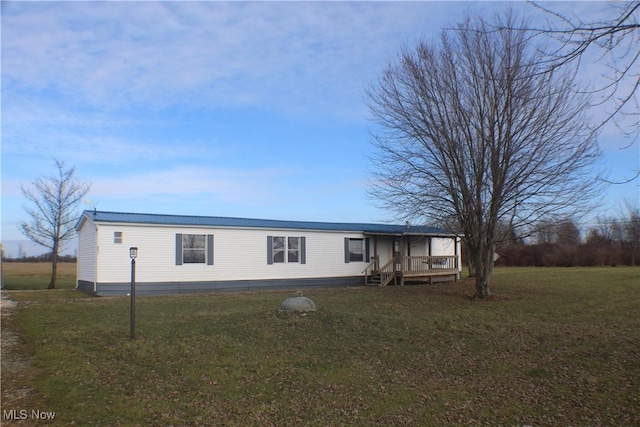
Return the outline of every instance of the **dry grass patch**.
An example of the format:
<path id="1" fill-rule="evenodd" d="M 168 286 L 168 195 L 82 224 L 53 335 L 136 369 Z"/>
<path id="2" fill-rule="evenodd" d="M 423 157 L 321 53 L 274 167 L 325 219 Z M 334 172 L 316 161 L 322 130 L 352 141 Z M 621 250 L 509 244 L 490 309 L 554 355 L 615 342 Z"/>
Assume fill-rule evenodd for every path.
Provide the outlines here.
<path id="1" fill-rule="evenodd" d="M 28 263 L 16 262 L 2 262 L 3 289 L 14 290 L 40 290 L 47 289 L 51 275 L 51 263 L 45 262 L 32 262 Z M 59 289 L 72 289 L 76 287 L 76 263 L 60 262 L 57 267 L 57 274 L 56 287 Z"/>
<path id="2" fill-rule="evenodd" d="M 137 341 L 128 341 L 128 298 L 36 302 L 17 307 L 9 327 L 21 336 L 18 352 L 31 361 L 24 385 L 34 391 L 16 409 L 36 407 L 56 412 L 55 424 L 98 425 L 423 425 L 636 425 L 640 423 L 639 344 L 640 269 L 505 269 L 497 271 L 494 289 L 497 300 L 471 302 L 472 282 L 380 288 L 335 289 L 304 292 L 316 303 L 318 311 L 302 316 L 279 315 L 277 309 L 289 293 L 275 292 L 139 298 Z M 12 381 L 3 374 L 2 381 Z"/>

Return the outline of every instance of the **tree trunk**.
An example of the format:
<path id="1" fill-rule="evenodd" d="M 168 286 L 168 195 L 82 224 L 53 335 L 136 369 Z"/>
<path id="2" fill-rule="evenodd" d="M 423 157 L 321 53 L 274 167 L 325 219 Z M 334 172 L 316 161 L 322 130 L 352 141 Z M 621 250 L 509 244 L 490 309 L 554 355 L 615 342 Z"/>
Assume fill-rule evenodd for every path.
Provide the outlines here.
<path id="1" fill-rule="evenodd" d="M 55 289 L 56 280 L 57 276 L 57 269 L 58 255 L 59 245 L 58 241 L 55 241 L 53 246 L 52 257 L 52 270 L 50 281 L 48 287 L 48 289 Z"/>
<path id="2" fill-rule="evenodd" d="M 52 262 L 52 272 L 50 281 L 48 287 L 48 289 L 55 289 L 56 280 L 57 272 L 57 256 L 54 255 Z"/>
<path id="3" fill-rule="evenodd" d="M 471 247 L 469 240 L 465 240 L 463 252 L 463 258 L 466 251 L 466 256 L 468 267 L 468 277 L 471 278 L 476 277 L 476 259 L 473 255 Z"/>
<path id="4" fill-rule="evenodd" d="M 468 268 L 469 273 L 468 277 L 473 278 L 471 277 L 476 277 L 476 270 L 474 264 L 469 259 Z"/>
<path id="5" fill-rule="evenodd" d="M 490 296 L 490 283 L 493 271 L 493 254 L 495 246 L 493 244 L 488 248 L 483 248 L 480 255 L 474 263 L 476 266 L 476 292 L 474 299 L 478 298 L 482 299 Z"/>
<path id="6" fill-rule="evenodd" d="M 478 298 L 482 299 L 490 296 L 490 287 L 489 287 L 491 275 L 490 270 L 484 266 L 476 271 L 476 278 L 475 282 L 476 292 L 474 299 Z"/>
<path id="7" fill-rule="evenodd" d="M 490 296 L 489 282 L 488 278 L 486 278 L 480 277 L 483 275 L 476 275 L 476 293 L 473 299 L 478 298 L 482 299 Z"/>

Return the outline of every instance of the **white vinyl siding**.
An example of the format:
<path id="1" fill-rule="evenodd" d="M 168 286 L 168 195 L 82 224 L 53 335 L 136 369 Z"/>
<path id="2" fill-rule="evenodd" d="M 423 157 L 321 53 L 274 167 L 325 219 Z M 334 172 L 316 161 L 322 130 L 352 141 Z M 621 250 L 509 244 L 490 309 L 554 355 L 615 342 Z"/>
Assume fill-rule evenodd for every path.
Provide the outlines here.
<path id="1" fill-rule="evenodd" d="M 454 246 L 454 238 L 449 238 L 433 237 L 431 240 L 431 256 L 437 256 L 454 255 L 455 251 Z"/>
<path id="2" fill-rule="evenodd" d="M 393 241 L 391 237 L 387 236 L 381 236 L 377 238 L 377 250 L 379 258 L 380 264 L 381 266 L 388 262 L 392 258 L 393 254 Z M 372 249 L 370 254 L 374 254 L 373 249 Z"/>
<path id="3" fill-rule="evenodd" d="M 100 224 L 99 237 L 111 243 L 99 248 L 99 264 L 98 283 L 121 283 L 130 281 L 130 262 L 128 246 L 138 246 L 138 257 L 136 261 L 137 282 L 164 282 L 247 280 L 357 276 L 362 275 L 362 263 L 344 263 L 344 237 L 365 239 L 361 233 L 351 233 L 304 230 L 304 239 L 300 238 L 299 245 L 305 248 L 299 252 L 300 262 L 267 264 L 267 236 L 301 236 L 301 230 L 245 229 L 235 229 L 208 227 L 187 227 L 134 224 Z M 176 234 L 198 234 L 215 236 L 215 267 L 204 264 L 190 264 L 176 265 Z M 112 241 L 114 230 L 122 231 L 127 237 L 127 245 L 113 245 Z"/>
<path id="4" fill-rule="evenodd" d="M 410 242 L 410 252 L 411 256 L 428 256 L 428 238 L 419 236 L 412 236 Z"/>
<path id="5" fill-rule="evenodd" d="M 96 278 L 96 258 L 97 244 L 96 225 L 88 221 L 84 221 L 81 227 L 78 231 L 77 272 L 77 280 L 80 280 L 94 283 Z"/>
<path id="6" fill-rule="evenodd" d="M 433 237 L 431 240 L 431 256 L 449 256 L 458 255 L 458 270 L 462 272 L 462 263 L 460 258 L 461 250 L 461 240 L 450 237 Z M 455 246 L 457 241 L 457 247 Z"/>

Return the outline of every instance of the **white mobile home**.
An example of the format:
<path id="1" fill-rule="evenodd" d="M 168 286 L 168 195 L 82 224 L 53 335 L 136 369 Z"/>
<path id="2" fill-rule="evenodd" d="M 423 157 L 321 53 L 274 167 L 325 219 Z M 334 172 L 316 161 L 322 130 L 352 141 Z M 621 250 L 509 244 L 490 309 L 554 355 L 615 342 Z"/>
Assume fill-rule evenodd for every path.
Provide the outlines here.
<path id="1" fill-rule="evenodd" d="M 78 234 L 78 258 L 77 287 L 86 292 L 98 295 L 119 295 L 129 293 L 131 277 L 129 247 L 137 247 L 136 272 L 137 294 L 156 294 L 208 292 L 219 290 L 240 290 L 342 286 L 370 284 L 384 285 L 412 280 L 458 279 L 460 270 L 460 239 L 453 233 L 430 227 L 377 224 L 306 222 L 232 218 L 107 212 L 94 210 L 84 212 L 76 227 Z"/>

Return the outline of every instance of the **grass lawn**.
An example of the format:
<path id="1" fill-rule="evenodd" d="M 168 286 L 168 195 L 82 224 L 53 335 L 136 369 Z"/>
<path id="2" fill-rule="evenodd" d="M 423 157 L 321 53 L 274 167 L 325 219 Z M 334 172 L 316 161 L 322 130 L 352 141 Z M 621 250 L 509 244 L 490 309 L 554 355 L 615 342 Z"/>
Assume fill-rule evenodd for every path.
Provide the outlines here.
<path id="1" fill-rule="evenodd" d="M 490 301 L 471 301 L 472 281 L 399 287 L 316 290 L 304 293 L 314 301 L 319 311 L 303 316 L 278 314 L 277 309 L 289 293 L 275 292 L 137 298 L 137 340 L 129 341 L 129 300 L 125 297 L 22 301 L 3 322 L 2 334 L 17 334 L 9 362 L 23 369 L 6 369 L 3 356 L 2 409 L 55 411 L 54 425 L 128 426 L 133 425 L 181 426 L 202 425 L 273 426 L 402 425 L 431 426 L 460 425 L 551 426 L 640 425 L 640 268 L 497 269 Z M 3 412 L 3 425 L 21 424 L 7 419 Z M 27 300 L 29 292 L 12 294 Z"/>
<path id="2" fill-rule="evenodd" d="M 32 290 L 47 289 L 51 275 L 51 263 L 47 262 L 34 262 L 30 263 L 10 262 L 3 262 L 2 267 L 3 285 L 4 289 L 13 290 Z M 74 289 L 76 286 L 76 263 L 60 262 L 57 267 L 56 289 Z"/>

